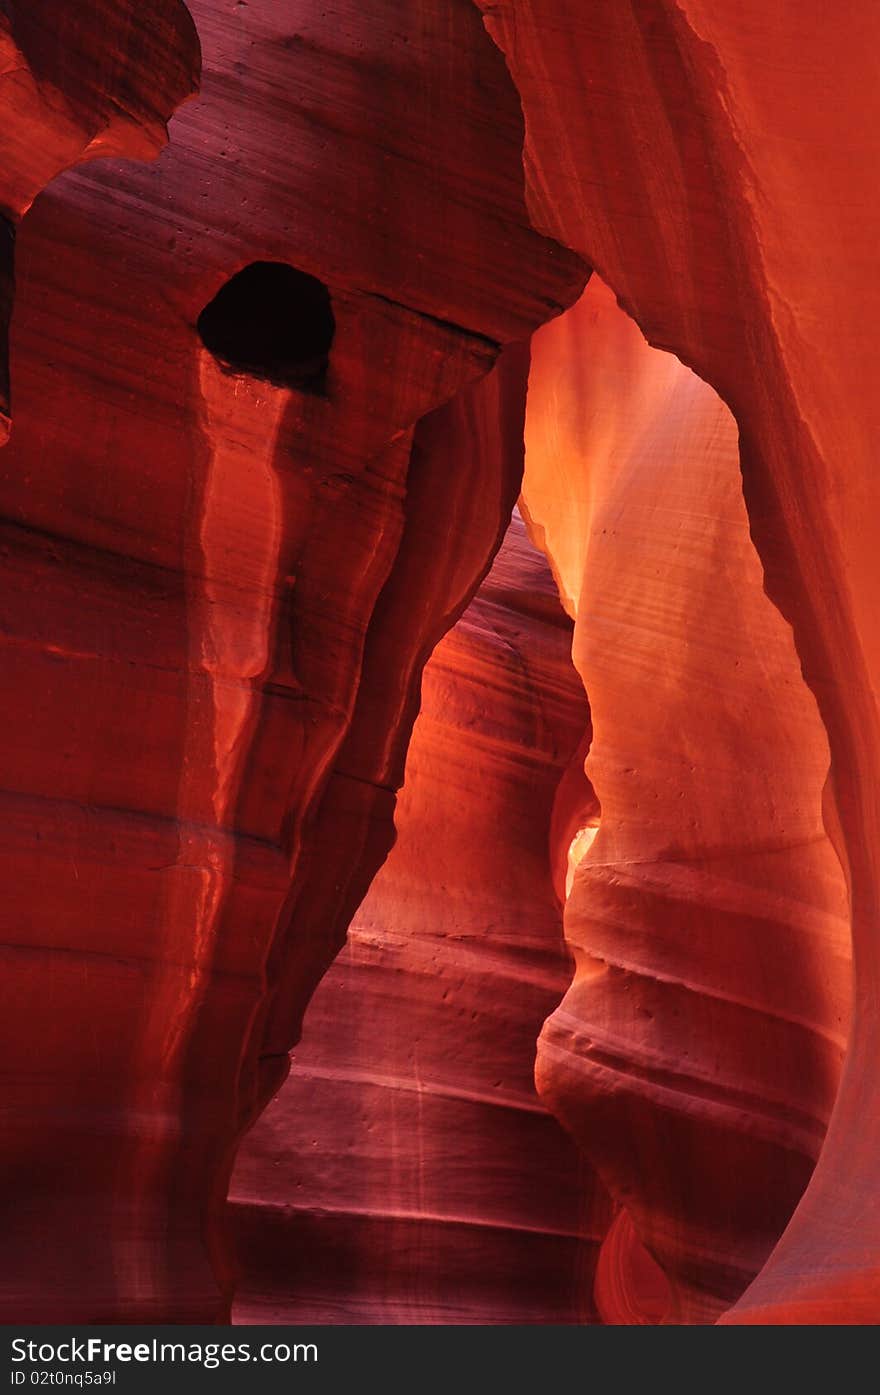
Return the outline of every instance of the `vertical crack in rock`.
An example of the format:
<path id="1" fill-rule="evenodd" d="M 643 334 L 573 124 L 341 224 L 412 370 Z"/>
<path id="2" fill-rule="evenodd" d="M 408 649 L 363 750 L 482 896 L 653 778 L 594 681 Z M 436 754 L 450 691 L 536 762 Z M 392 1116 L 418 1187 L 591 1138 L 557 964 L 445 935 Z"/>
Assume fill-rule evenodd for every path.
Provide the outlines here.
<path id="1" fill-rule="evenodd" d="M 659 1325 L 666 1319 L 670 1306 L 670 1288 L 665 1275 L 642 1243 L 626 1208 L 620 1208 L 604 1239 L 597 1262 L 594 1292 L 598 1310 L 603 1322 L 610 1325 Z"/>

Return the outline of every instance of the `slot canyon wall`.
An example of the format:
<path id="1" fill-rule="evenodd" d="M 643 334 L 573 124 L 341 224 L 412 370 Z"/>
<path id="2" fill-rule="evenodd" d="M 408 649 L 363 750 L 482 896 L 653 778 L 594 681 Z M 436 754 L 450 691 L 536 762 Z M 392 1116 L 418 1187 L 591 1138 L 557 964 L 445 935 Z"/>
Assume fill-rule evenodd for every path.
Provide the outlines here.
<path id="1" fill-rule="evenodd" d="M 523 498 L 531 526 L 552 560 L 562 596 L 575 617 L 574 659 L 590 697 L 594 732 L 586 768 L 602 812 L 598 832 L 578 862 L 566 905 L 565 926 L 578 968 L 566 998 L 546 1024 L 537 1053 L 540 1089 L 621 1201 L 672 1283 L 677 1321 L 707 1321 L 729 1307 L 761 1267 L 799 1200 L 821 1147 L 837 1087 L 849 1020 L 850 954 L 845 885 L 820 814 L 829 749 L 814 700 L 802 679 L 790 630 L 764 593 L 761 566 L 750 537 L 739 477 L 736 424 L 716 394 L 673 356 L 651 348 L 596 275 L 575 306 L 533 338 Z"/>
<path id="2" fill-rule="evenodd" d="M 237 0 L 0 0 L 3 149 L 0 155 L 0 641 L 3 651 L 2 811 L 4 1321 L 872 1323 L 880 1318 L 877 1067 L 880 1056 L 876 484 L 877 11 L 865 1 L 723 0 Z"/>
<path id="3" fill-rule="evenodd" d="M 390 846 L 393 803 L 425 658 L 476 588 L 505 530 L 521 477 L 528 336 L 583 285 L 581 261 L 530 229 L 523 201 L 521 108 L 503 62 L 470 4 L 416 14 L 402 2 L 342 25 L 328 8 L 192 5 L 202 49 L 201 96 L 174 118 L 171 142 L 155 165 L 94 163 L 55 179 L 20 224 L 13 346 L 13 431 L 0 465 L 3 525 L 5 1002 L 3 1011 L 5 1220 L 4 1313 L 73 1321 L 215 1320 L 228 1314 L 232 1273 L 222 1227 L 228 1176 L 239 1136 L 283 1078 L 303 1005 L 342 942 L 349 918 Z M 270 383 L 250 372 L 228 373 L 202 345 L 196 323 L 219 289 L 245 266 L 289 262 L 329 288 L 335 332 L 322 385 L 285 384 L 284 342 Z M 82 1270 L 82 1233 L 90 1234 L 89 1272 Z"/>
<path id="4" fill-rule="evenodd" d="M 533 1077 L 535 1039 L 570 978 L 548 850 L 555 789 L 582 741 L 590 716 L 570 659 L 571 633 L 545 562 L 531 547 L 515 515 L 491 572 L 462 618 L 435 651 L 424 672 L 421 711 L 414 730 L 396 816 L 398 840 L 351 924 L 348 943 L 313 997 L 287 1083 L 243 1143 L 230 1190 L 242 1272 L 235 1315 L 251 1321 L 570 1322 L 596 1320 L 592 1297 L 596 1252 L 611 1217 L 609 1202 L 596 1178 L 536 1095 Z"/>
<path id="5" fill-rule="evenodd" d="M 718 391 L 737 421 L 745 498 L 768 595 L 792 626 L 801 669 L 817 701 L 831 750 L 823 819 L 846 874 L 854 965 L 852 1032 L 829 1132 L 809 1187 L 778 1247 L 725 1322 L 869 1322 L 877 1319 L 880 1287 L 880 1220 L 874 1205 L 880 1120 L 873 1087 L 880 1053 L 877 796 L 880 753 L 876 699 L 878 658 L 875 452 L 878 355 L 872 340 L 878 293 L 875 253 L 880 215 L 876 176 L 880 130 L 873 62 L 880 19 L 872 6 L 850 0 L 830 14 L 819 4 L 711 4 L 702 0 L 603 0 L 584 8 L 577 0 L 479 0 L 489 29 L 503 50 L 524 105 L 528 204 L 534 225 L 582 252 L 635 318 L 651 343 L 672 351 Z"/>

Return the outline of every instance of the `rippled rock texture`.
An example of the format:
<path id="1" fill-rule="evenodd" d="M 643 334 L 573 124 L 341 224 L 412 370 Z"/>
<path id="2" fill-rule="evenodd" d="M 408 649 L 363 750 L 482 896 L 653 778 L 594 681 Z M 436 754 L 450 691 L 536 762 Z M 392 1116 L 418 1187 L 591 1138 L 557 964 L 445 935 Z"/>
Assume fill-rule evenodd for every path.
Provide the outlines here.
<path id="1" fill-rule="evenodd" d="M 12 435 L 0 454 L 2 920 L 3 1316 L 6 1321 L 228 1320 L 239 1264 L 242 1314 L 367 1321 L 868 1322 L 879 1320 L 880 811 L 880 556 L 877 487 L 878 9 L 866 0 L 821 7 L 816 0 L 190 0 L 0 0 L 0 435 Z M 551 570 L 568 622 L 517 524 L 490 573 L 520 488 L 523 517 Z"/>

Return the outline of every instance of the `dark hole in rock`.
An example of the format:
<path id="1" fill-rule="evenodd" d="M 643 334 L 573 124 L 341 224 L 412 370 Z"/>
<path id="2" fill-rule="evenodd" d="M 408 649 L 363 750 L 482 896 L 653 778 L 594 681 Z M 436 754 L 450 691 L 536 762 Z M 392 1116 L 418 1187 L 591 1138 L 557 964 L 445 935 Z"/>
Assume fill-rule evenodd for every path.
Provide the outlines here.
<path id="1" fill-rule="evenodd" d="M 282 386 L 290 386 L 317 393 L 323 392 L 335 325 L 329 292 L 320 280 L 285 263 L 257 261 L 245 267 L 227 281 L 200 314 L 196 325 L 204 345 L 225 367 Z"/>

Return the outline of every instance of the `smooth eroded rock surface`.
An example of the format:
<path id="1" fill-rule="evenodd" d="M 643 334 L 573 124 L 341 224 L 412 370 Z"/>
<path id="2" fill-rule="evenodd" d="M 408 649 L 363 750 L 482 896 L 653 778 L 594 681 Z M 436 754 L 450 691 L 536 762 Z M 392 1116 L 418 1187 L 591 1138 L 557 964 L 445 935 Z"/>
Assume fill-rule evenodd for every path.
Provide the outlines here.
<path id="1" fill-rule="evenodd" d="M 538 1080 L 542 1095 L 569 1127 L 673 1284 L 672 1321 L 705 1321 L 721 1313 L 757 1273 L 795 1208 L 819 1152 L 836 1091 L 849 1018 L 849 939 L 843 878 L 820 817 L 828 750 L 816 703 L 801 677 L 790 629 L 767 598 L 742 499 L 734 419 L 713 391 L 672 355 L 653 349 L 595 275 L 577 305 L 534 337 L 522 504 L 556 571 L 561 594 L 575 617 L 574 658 L 590 698 L 593 733 L 586 771 L 602 812 L 598 832 L 581 853 L 570 884 L 564 930 L 577 960 L 575 979 L 539 1043 Z"/>
<path id="2" fill-rule="evenodd" d="M 682 0 L 603 0 L 585 7 L 577 0 L 478 0 L 488 28 L 503 50 L 524 104 L 528 206 L 535 226 L 581 252 L 610 285 L 653 344 L 673 351 L 719 392 L 737 419 L 749 525 L 762 562 L 768 594 L 792 625 L 797 653 L 827 732 L 831 763 L 824 808 L 825 824 L 841 859 L 849 894 L 855 977 L 852 1037 L 829 1134 L 812 1181 L 782 1243 L 730 1320 L 750 1322 L 869 1322 L 878 1319 L 880 1224 L 875 1205 L 880 1118 L 874 1088 L 880 1051 L 880 869 L 877 861 L 880 728 L 876 699 L 880 636 L 876 618 L 880 557 L 876 536 L 877 279 L 875 270 L 880 214 L 875 182 L 880 132 L 874 62 L 880 19 L 875 8 L 855 0 L 829 16 L 822 6 Z"/>
<path id="3" fill-rule="evenodd" d="M 561 906 L 553 890 L 548 850 L 555 788 L 583 733 L 589 713 L 570 659 L 571 628 L 558 603 L 548 569 L 515 514 L 494 567 L 462 618 L 436 649 L 423 674 L 422 698 L 397 811 L 398 841 L 353 920 L 347 946 L 321 983 L 308 1010 L 288 1081 L 243 1143 L 230 1191 L 241 1271 L 235 1315 L 238 1321 L 392 1322 L 595 1322 L 592 1288 L 597 1249 L 611 1214 L 595 1175 L 536 1096 L 533 1078 L 535 1038 L 571 974 L 561 939 Z"/>

